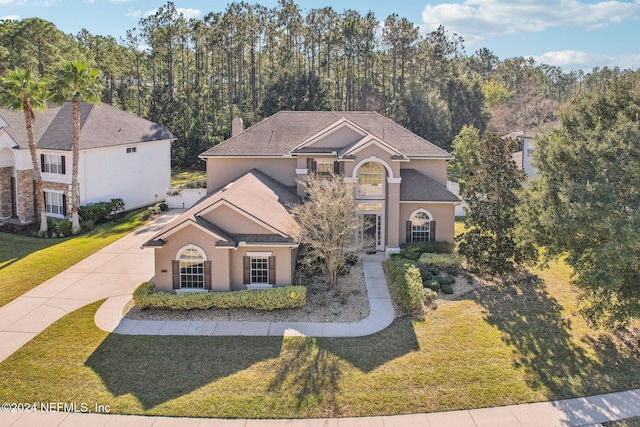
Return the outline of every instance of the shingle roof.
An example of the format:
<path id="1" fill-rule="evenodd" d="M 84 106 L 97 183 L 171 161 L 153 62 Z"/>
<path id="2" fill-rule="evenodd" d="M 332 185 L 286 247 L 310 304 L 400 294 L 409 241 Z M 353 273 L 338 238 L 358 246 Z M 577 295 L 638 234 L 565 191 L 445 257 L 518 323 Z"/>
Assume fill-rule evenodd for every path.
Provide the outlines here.
<path id="1" fill-rule="evenodd" d="M 80 149 L 89 149 L 171 139 L 175 138 L 167 129 L 162 126 L 106 104 L 95 105 L 81 102 L 80 114 L 81 124 Z M 67 102 L 61 106 L 53 105 L 43 112 L 37 111 L 34 126 L 34 134 L 38 148 L 70 151 L 72 147 L 73 130 L 72 125 L 72 102 Z M 25 121 L 23 112 L 7 109 L 0 109 L 0 115 L 9 125 L 5 129 L 21 148 L 28 148 L 28 144 Z"/>
<path id="2" fill-rule="evenodd" d="M 292 149 L 337 121 L 344 118 L 398 150 L 408 157 L 431 157 L 449 159 L 453 158 L 450 154 L 385 117 L 375 112 L 331 111 L 314 112 L 306 111 L 281 111 L 201 154 L 202 157 L 215 156 L 279 156 L 288 155 Z"/>
<path id="3" fill-rule="evenodd" d="M 300 198 L 287 187 L 259 171 L 254 169 L 227 185 L 218 189 L 205 197 L 157 233 L 145 246 L 158 246 L 157 242 L 161 236 L 166 235 L 181 224 L 187 221 L 192 221 L 214 233 L 222 238 L 222 246 L 234 245 L 241 241 L 271 242 L 276 243 L 293 242 L 298 232 L 297 226 L 289 212 L 289 206 L 300 203 Z M 283 236 L 276 233 L 263 235 L 233 234 L 204 219 L 201 215 L 215 204 L 223 201 L 283 234 Z"/>
<path id="4" fill-rule="evenodd" d="M 400 174 L 402 179 L 400 185 L 400 201 L 420 201 L 443 202 L 459 202 L 460 198 L 451 192 L 445 187 L 423 174 L 413 169 L 401 169 Z"/>

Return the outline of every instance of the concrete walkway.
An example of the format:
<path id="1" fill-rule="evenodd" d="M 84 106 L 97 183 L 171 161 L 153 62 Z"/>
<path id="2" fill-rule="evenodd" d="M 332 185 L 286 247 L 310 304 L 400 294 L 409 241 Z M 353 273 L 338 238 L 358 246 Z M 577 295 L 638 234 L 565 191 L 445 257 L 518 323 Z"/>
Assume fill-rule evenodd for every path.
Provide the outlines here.
<path id="1" fill-rule="evenodd" d="M 168 222 L 178 215 L 181 211 L 170 211 L 143 227 L 101 250 L 8 304 L 0 308 L 0 361 L 4 360 L 23 345 L 58 319 L 77 309 L 100 299 L 109 298 L 96 315 L 96 323 L 104 329 L 120 333 L 136 334 L 243 335 L 278 335 L 355 336 L 366 335 L 383 329 L 393 321 L 393 310 L 379 260 L 371 259 L 363 261 L 371 308 L 370 315 L 362 321 L 353 323 L 313 323 L 255 322 L 239 324 L 232 322 L 136 322 L 121 318 L 121 308 L 130 299 L 132 290 L 140 283 L 149 279 L 153 271 L 153 251 L 140 249 L 141 245 Z M 230 420 L 128 416 L 55 412 L 7 412 L 4 405 L 18 402 L 5 402 L 0 395 L 0 426 L 155 426 L 290 427 L 314 426 L 341 427 L 409 427 L 470 426 L 513 427 L 586 426 L 640 415 L 640 389 L 625 392 L 575 399 L 454 412 L 378 417 L 305 420 Z M 94 402 L 85 402 L 92 410 Z"/>

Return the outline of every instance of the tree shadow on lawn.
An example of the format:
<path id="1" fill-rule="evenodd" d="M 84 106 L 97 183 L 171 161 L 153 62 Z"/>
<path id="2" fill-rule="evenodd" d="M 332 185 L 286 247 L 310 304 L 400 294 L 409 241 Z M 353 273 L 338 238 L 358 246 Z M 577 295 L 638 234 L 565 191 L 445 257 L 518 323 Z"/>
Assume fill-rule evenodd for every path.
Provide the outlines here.
<path id="1" fill-rule="evenodd" d="M 280 364 L 268 388 L 270 393 L 294 393 L 298 410 L 311 400 L 322 404 L 331 416 L 340 416 L 340 409 L 336 402 L 336 397 L 339 391 L 339 381 L 346 368 L 347 364 L 367 373 L 397 358 L 402 357 L 411 352 L 420 350 L 410 317 L 395 320 L 386 330 L 369 336 L 353 338 L 311 338 L 297 337 L 285 341 L 280 359 Z"/>
<path id="2" fill-rule="evenodd" d="M 527 381 L 533 389 L 545 388 L 550 392 L 549 398 L 558 399 L 612 392 L 637 387 L 640 383 L 636 372 L 640 359 L 640 352 L 626 349 L 620 345 L 620 339 L 603 331 L 597 331 L 591 336 L 573 336 L 571 319 L 563 316 L 561 304 L 548 293 L 546 285 L 538 276 L 531 276 L 526 279 L 513 281 L 507 284 L 482 288 L 473 293 L 473 299 L 486 309 L 486 321 L 503 332 L 503 342 L 514 347 L 515 367 L 524 368 L 528 375 Z"/>
<path id="3" fill-rule="evenodd" d="M 230 337 L 140 336 L 110 334 L 84 363 L 100 377 L 111 393 L 117 396 L 131 394 L 139 400 L 146 410 L 173 399 L 188 394 L 197 389 L 219 379 L 227 377 L 246 369 L 257 363 L 279 357 L 283 338 L 269 337 Z"/>
<path id="4" fill-rule="evenodd" d="M 335 403 L 339 388 L 339 381 L 347 363 L 363 371 L 368 372 L 394 359 L 420 348 L 410 319 L 399 319 L 381 333 L 359 338 L 263 337 L 233 337 L 135 336 L 111 334 L 105 339 L 86 361 L 85 365 L 95 372 L 114 396 L 130 394 L 136 397 L 146 410 L 173 399 L 183 396 L 212 382 L 232 375 L 249 368 L 255 364 L 269 360 L 269 367 L 263 371 L 268 383 L 267 392 L 277 395 L 293 396 L 299 408 L 311 399 L 321 403 L 329 410 L 337 410 Z"/>

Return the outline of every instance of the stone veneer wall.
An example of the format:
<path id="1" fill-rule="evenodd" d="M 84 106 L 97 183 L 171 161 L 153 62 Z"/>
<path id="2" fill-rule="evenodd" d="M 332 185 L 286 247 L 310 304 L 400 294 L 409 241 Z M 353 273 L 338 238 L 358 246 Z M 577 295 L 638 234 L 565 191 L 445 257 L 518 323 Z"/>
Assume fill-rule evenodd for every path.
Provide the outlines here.
<path id="1" fill-rule="evenodd" d="M 18 216 L 21 223 L 30 223 L 35 220 L 34 193 L 33 170 L 17 170 L 18 207 Z"/>
<path id="2" fill-rule="evenodd" d="M 45 181 L 43 181 L 43 191 L 52 190 L 60 191 L 64 193 L 66 197 L 67 206 L 66 207 L 67 217 L 71 218 L 70 217 L 71 213 L 71 204 L 72 198 L 71 185 L 69 184 L 60 183 Z"/>
<path id="3" fill-rule="evenodd" d="M 12 167 L 4 167 L 0 169 L 0 218 L 4 219 L 12 217 L 12 206 L 13 202 L 12 197 L 11 179 L 12 175 Z"/>

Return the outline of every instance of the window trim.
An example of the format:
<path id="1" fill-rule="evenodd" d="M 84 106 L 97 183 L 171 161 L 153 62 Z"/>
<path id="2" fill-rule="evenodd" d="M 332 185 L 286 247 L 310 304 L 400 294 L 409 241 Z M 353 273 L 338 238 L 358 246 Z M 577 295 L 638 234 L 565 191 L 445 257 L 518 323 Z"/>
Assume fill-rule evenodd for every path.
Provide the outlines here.
<path id="1" fill-rule="evenodd" d="M 184 292 L 199 292 L 206 291 L 207 289 L 206 267 L 205 266 L 208 260 L 206 252 L 198 246 L 193 244 L 189 244 L 182 247 L 178 252 L 176 256 L 176 260 L 178 263 L 179 287 L 175 289 Z M 185 253 L 191 250 L 196 250 L 200 255 L 202 259 L 202 273 L 195 273 L 202 276 L 202 287 L 184 286 L 183 283 L 183 275 L 196 275 L 193 273 L 183 273 L 182 258 Z"/>
<path id="2" fill-rule="evenodd" d="M 52 174 L 59 175 L 66 175 L 66 156 L 62 154 L 44 153 L 40 153 L 40 168 L 42 173 Z M 54 158 L 60 161 L 58 162 L 51 162 Z M 52 166 L 55 166 L 55 171 L 52 170 Z"/>
<path id="3" fill-rule="evenodd" d="M 431 222 L 433 221 L 433 217 L 430 212 L 426 210 L 421 208 L 413 212 L 410 217 L 411 226 L 410 243 L 414 243 L 431 241 L 433 236 L 431 236 Z M 425 222 L 420 226 L 420 229 L 416 229 L 417 226 L 413 223 L 418 215 L 426 215 L 427 219 L 420 219 Z M 424 237 L 426 232 L 426 239 L 416 240 L 416 233 Z"/>
<path id="4" fill-rule="evenodd" d="M 385 188 L 385 166 L 380 162 L 373 160 L 369 160 L 369 161 L 362 163 L 358 168 L 356 172 L 356 198 L 361 199 L 384 199 L 386 191 Z M 363 184 L 371 187 L 379 185 L 380 187 L 380 194 L 367 194 L 361 192 L 361 178 L 368 176 L 379 176 L 380 178 L 378 183 L 369 182 Z M 370 164 L 374 165 L 378 168 L 378 172 L 363 171 L 362 169 Z"/>
<path id="5" fill-rule="evenodd" d="M 43 189 L 44 203 L 44 207 L 46 215 L 53 218 L 58 218 L 63 219 L 67 217 L 66 195 L 64 191 L 55 190 L 49 189 Z M 62 198 L 58 200 L 62 204 L 55 204 L 49 203 L 50 194 L 54 194 Z M 49 210 L 48 206 L 55 206 L 59 208 L 62 213 L 53 212 Z"/>
<path id="6" fill-rule="evenodd" d="M 249 285 L 270 285 L 269 280 L 269 256 L 259 255 L 257 256 L 250 256 L 250 275 L 249 277 L 250 281 Z M 261 279 L 263 277 L 267 280 L 255 280 L 259 273 Z M 258 261 L 260 264 L 259 269 L 257 265 Z"/>

